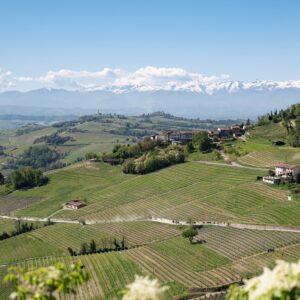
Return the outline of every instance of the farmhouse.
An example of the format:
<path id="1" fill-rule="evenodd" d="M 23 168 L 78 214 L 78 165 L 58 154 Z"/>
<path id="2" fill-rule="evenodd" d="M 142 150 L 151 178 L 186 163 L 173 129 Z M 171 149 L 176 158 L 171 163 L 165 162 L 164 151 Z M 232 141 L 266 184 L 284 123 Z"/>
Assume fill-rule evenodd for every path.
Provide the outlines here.
<path id="1" fill-rule="evenodd" d="M 218 130 L 209 132 L 209 137 L 213 139 L 217 139 L 215 138 L 221 139 L 225 139 L 233 137 L 240 137 L 245 134 L 245 129 L 240 127 L 239 125 L 232 125 L 234 126 L 226 127 L 221 127 L 216 129 Z"/>
<path id="2" fill-rule="evenodd" d="M 220 138 L 228 138 L 233 135 L 232 134 L 231 128 L 227 127 L 225 128 L 219 128 L 217 129 L 219 137 Z"/>
<path id="3" fill-rule="evenodd" d="M 169 137 L 169 141 L 170 141 L 174 144 L 184 144 L 184 145 L 192 141 L 193 137 L 193 132 L 191 131 L 177 131 L 173 132 L 170 132 Z"/>
<path id="4" fill-rule="evenodd" d="M 264 176 L 262 181 L 271 184 L 279 184 L 282 182 L 290 182 L 292 181 L 299 182 L 300 172 L 300 167 L 293 165 L 281 163 L 275 166 L 275 169 L 274 176 Z"/>
<path id="5" fill-rule="evenodd" d="M 173 144 L 182 144 L 184 145 L 192 141 L 194 132 L 192 131 L 167 131 L 163 132 L 158 135 L 154 135 L 150 136 L 150 139 L 153 140 L 160 140 L 168 142 L 170 142 Z"/>
<path id="6" fill-rule="evenodd" d="M 276 176 L 287 177 L 297 177 L 300 173 L 300 167 L 299 167 L 296 165 L 285 164 L 281 163 L 282 164 L 277 164 L 275 167 L 275 174 Z"/>
<path id="7" fill-rule="evenodd" d="M 64 205 L 65 208 L 74 209 L 79 209 L 86 206 L 87 205 L 79 200 L 75 199 L 73 200 L 72 200 L 68 202 Z"/>

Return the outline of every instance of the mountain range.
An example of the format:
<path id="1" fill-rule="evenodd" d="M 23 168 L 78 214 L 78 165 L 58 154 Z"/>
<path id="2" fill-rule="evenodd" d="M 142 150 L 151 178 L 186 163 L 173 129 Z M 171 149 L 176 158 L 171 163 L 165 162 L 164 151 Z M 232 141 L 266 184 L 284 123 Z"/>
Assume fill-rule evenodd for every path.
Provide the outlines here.
<path id="1" fill-rule="evenodd" d="M 216 89 L 211 94 L 206 91 L 198 92 L 182 90 L 164 90 L 142 91 L 129 89 L 117 92 L 113 90 L 75 90 L 44 88 L 24 92 L 16 91 L 9 91 L 0 93 L 0 114 L 9 113 L 18 113 L 22 112 L 31 114 L 56 115 L 74 114 L 79 115 L 99 111 L 105 113 L 120 113 L 130 115 L 134 115 L 144 113 L 149 113 L 160 110 L 179 116 L 220 119 L 229 118 L 249 118 L 254 119 L 259 115 L 275 108 L 278 109 L 284 108 L 293 103 L 300 102 L 300 88 L 296 87 L 287 87 L 281 88 L 276 85 L 271 85 L 270 83 L 258 84 L 254 87 L 245 88 L 245 84 L 241 82 L 233 82 L 222 88 Z"/>

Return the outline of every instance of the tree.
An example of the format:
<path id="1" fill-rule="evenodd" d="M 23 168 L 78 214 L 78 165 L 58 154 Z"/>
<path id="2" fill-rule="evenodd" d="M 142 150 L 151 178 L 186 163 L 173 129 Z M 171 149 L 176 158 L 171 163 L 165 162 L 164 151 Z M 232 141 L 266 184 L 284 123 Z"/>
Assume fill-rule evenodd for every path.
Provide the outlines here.
<path id="1" fill-rule="evenodd" d="M 93 152 L 89 152 L 85 154 L 85 158 L 88 160 L 93 160 L 100 161 L 100 157 L 97 153 Z"/>
<path id="2" fill-rule="evenodd" d="M 87 243 L 82 243 L 81 245 L 80 254 L 86 254 L 88 252 L 88 248 Z"/>
<path id="3" fill-rule="evenodd" d="M 43 174 L 40 170 L 34 169 L 30 167 L 24 167 L 19 169 L 12 172 L 9 177 L 9 183 L 14 189 L 31 188 L 43 185 L 47 183 L 49 179 L 45 176 Z"/>
<path id="4" fill-rule="evenodd" d="M 188 153 L 190 153 L 194 152 L 195 149 L 193 144 L 194 143 L 190 142 L 186 145 L 186 149 Z"/>
<path id="5" fill-rule="evenodd" d="M 3 185 L 5 183 L 5 179 L 3 174 L 0 172 L 0 185 Z"/>
<path id="6" fill-rule="evenodd" d="M 75 251 L 70 247 L 67 248 L 69 253 L 71 256 L 75 256 L 76 255 L 76 251 Z"/>
<path id="7" fill-rule="evenodd" d="M 208 133 L 205 131 L 200 131 L 195 134 L 193 138 L 193 142 L 194 146 L 198 148 L 201 152 L 206 152 L 210 151 L 212 147 L 212 143 L 208 136 Z"/>
<path id="8" fill-rule="evenodd" d="M 189 238 L 188 239 L 192 245 L 193 242 L 193 239 L 198 233 L 196 229 L 194 228 L 192 227 L 194 226 L 191 226 L 189 227 L 182 232 L 182 236 L 185 238 Z"/>
<path id="9" fill-rule="evenodd" d="M 9 273 L 4 277 L 4 282 L 11 283 L 14 287 L 14 291 L 11 295 L 11 299 L 16 299 L 23 300 L 27 299 L 40 300 L 50 300 L 61 299 L 61 295 L 68 294 L 76 294 L 75 287 L 88 281 L 89 275 L 85 272 L 84 267 L 81 263 L 75 263 L 67 267 L 62 264 L 57 264 L 53 266 L 45 267 L 34 269 L 28 271 L 22 268 L 16 267 L 12 267 L 8 269 Z"/>
<path id="10" fill-rule="evenodd" d="M 95 253 L 97 250 L 97 248 L 95 240 L 93 240 L 90 242 L 89 249 L 90 254 L 91 253 Z"/>

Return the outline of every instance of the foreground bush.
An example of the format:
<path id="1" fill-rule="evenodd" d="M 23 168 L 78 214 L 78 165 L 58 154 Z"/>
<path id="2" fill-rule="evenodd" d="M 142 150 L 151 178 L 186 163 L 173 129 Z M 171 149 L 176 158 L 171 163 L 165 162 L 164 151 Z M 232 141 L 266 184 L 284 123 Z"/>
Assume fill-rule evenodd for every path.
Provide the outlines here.
<path id="1" fill-rule="evenodd" d="M 89 277 L 85 271 L 83 265 L 79 263 L 74 263 L 68 268 L 62 264 L 56 264 L 55 266 L 43 267 L 33 270 L 27 271 L 21 268 L 15 267 L 11 267 L 8 274 L 5 277 L 4 282 L 11 283 L 15 287 L 15 291 L 10 296 L 11 299 L 26 300 L 26 299 L 43 300 L 53 300 L 58 299 L 59 296 L 65 294 L 76 294 L 75 287 L 87 281 Z"/>
<path id="2" fill-rule="evenodd" d="M 259 276 L 246 281 L 244 286 L 240 287 L 236 286 L 232 286 L 229 291 L 227 298 L 227 300 L 276 300 L 295 300 L 300 299 L 300 261 L 297 263 L 289 263 L 282 261 L 277 261 L 277 264 L 273 270 L 265 268 L 263 274 Z"/>
<path id="3" fill-rule="evenodd" d="M 122 300 L 161 300 L 165 298 L 165 293 L 168 288 L 168 287 L 160 285 L 157 279 L 152 280 L 148 277 L 144 277 L 135 275 L 135 281 L 127 286 L 127 288 L 124 292 L 124 294 Z"/>

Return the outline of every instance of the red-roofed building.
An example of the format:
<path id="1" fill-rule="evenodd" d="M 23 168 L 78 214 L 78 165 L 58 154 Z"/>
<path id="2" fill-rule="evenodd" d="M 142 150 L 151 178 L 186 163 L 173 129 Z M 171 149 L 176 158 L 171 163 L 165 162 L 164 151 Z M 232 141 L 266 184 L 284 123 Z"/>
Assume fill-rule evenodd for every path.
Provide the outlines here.
<path id="1" fill-rule="evenodd" d="M 86 206 L 87 205 L 79 200 L 75 199 L 73 200 L 72 200 L 68 202 L 64 205 L 65 208 L 74 209 L 79 209 Z"/>

